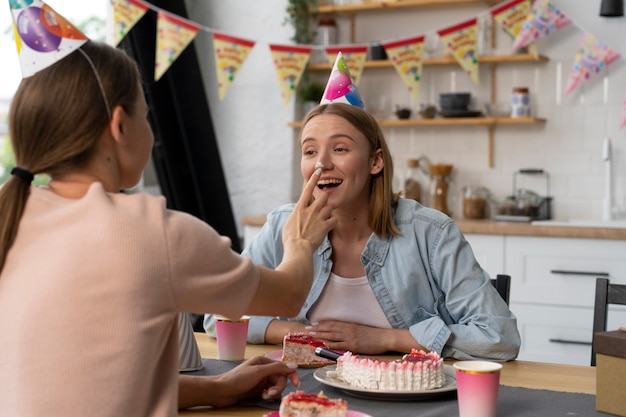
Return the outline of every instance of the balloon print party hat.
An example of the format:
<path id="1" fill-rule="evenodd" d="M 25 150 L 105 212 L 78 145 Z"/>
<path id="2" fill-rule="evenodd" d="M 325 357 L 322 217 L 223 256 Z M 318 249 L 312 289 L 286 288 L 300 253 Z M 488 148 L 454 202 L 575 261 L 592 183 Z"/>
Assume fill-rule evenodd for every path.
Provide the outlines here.
<path id="1" fill-rule="evenodd" d="M 342 102 L 363 108 L 364 104 L 352 79 L 348 68 L 344 60 L 341 52 L 339 52 L 337 56 L 321 100 L 320 104 L 325 104 L 335 102 Z"/>
<path id="2" fill-rule="evenodd" d="M 60 60 L 76 50 L 89 39 L 86 36 L 62 16 L 41 0 L 8 0 L 13 18 L 13 27 L 23 78 L 29 77 Z"/>

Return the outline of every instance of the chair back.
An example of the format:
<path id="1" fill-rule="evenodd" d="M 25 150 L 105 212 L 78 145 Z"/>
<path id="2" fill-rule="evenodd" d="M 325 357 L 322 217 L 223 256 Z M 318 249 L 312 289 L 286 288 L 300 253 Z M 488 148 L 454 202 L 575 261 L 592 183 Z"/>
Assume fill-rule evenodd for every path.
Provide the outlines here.
<path id="1" fill-rule="evenodd" d="M 595 334 L 599 332 L 603 332 L 607 330 L 608 308 L 609 304 L 626 305 L 626 285 L 614 284 L 610 284 L 609 279 L 605 278 L 596 278 L 596 285 L 592 338 L 591 361 L 591 366 L 596 366 L 595 338 Z"/>
<path id="2" fill-rule="evenodd" d="M 499 274 L 495 279 L 491 279 L 492 284 L 500 295 L 503 298 L 507 305 L 509 305 L 510 287 L 511 278 L 509 275 Z"/>

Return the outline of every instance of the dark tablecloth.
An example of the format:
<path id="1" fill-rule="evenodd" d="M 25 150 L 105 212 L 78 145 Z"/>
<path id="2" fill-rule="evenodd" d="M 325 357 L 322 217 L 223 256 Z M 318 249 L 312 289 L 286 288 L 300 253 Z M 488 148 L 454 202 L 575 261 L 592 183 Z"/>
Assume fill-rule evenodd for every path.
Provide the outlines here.
<path id="1" fill-rule="evenodd" d="M 499 391 L 497 417 L 587 417 L 600 416 L 605 417 L 610 415 L 595 411 L 595 395 L 513 387 L 501 385 Z M 408 401 L 391 401 L 367 399 L 355 397 L 343 391 L 318 382 L 313 376 L 314 369 L 307 369 L 299 368 L 298 372 L 301 378 L 301 385 L 297 388 L 290 385 L 283 394 L 299 389 L 309 393 L 317 393 L 322 390 L 330 397 L 341 397 L 348 402 L 350 410 L 357 410 L 375 417 L 459 417 L 456 392 L 446 393 L 439 397 L 424 400 Z M 208 375 L 222 373 L 236 366 L 237 362 L 224 361 L 203 358 L 204 367 L 201 371 L 187 372 L 188 375 Z M 269 410 L 278 410 L 279 401 L 265 401 L 260 399 L 247 401 L 241 405 L 265 408 Z"/>

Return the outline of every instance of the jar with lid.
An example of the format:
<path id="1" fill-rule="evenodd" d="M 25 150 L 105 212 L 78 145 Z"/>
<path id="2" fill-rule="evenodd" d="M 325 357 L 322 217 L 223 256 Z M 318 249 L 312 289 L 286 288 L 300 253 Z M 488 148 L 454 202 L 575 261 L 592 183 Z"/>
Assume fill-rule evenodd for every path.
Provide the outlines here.
<path id="1" fill-rule="evenodd" d="M 432 177 L 431 192 L 432 205 L 431 207 L 440 211 L 449 216 L 451 215 L 448 206 L 448 197 L 449 179 L 453 166 L 449 164 L 431 164 L 429 168 Z"/>
<path id="2" fill-rule="evenodd" d="M 317 63 L 321 63 L 326 61 L 326 56 L 325 47 L 337 44 L 338 40 L 338 33 L 336 21 L 332 18 L 320 18 L 314 37 L 314 45 L 322 47 L 319 49 L 314 49 L 311 55 L 311 61 Z"/>
<path id="3" fill-rule="evenodd" d="M 421 203 L 422 199 L 422 185 L 419 180 L 419 159 L 407 159 L 407 169 L 404 181 L 404 196 L 408 199 L 412 199 Z"/>
<path id="4" fill-rule="evenodd" d="M 512 89 L 511 102 L 511 118 L 526 117 L 530 117 L 531 113 L 529 91 L 528 87 L 516 87 Z"/>
<path id="5" fill-rule="evenodd" d="M 468 185 L 463 188 L 463 216 L 467 219 L 484 219 L 486 216 L 486 209 L 489 192 L 485 187 Z"/>

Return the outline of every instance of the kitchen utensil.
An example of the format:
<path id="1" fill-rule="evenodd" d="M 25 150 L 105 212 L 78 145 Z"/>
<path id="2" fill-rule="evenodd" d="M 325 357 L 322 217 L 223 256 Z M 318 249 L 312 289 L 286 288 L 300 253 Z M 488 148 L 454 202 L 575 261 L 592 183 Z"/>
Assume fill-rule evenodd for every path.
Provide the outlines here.
<path id="1" fill-rule="evenodd" d="M 505 201 L 498 206 L 495 220 L 504 221 L 512 221 L 527 222 L 535 220 L 546 220 L 551 218 L 551 203 L 552 197 L 549 197 L 549 174 L 542 169 L 521 169 L 513 174 L 513 195 L 509 196 Z M 526 175 L 544 178 L 546 190 L 546 195 L 543 197 L 537 193 L 528 189 L 522 188 L 517 189 L 517 179 L 518 175 Z"/>
<path id="2" fill-rule="evenodd" d="M 327 359 L 335 361 L 340 357 L 343 355 L 339 353 L 322 347 L 317 347 L 315 350 L 316 355 L 321 357 Z"/>
<path id="3" fill-rule="evenodd" d="M 439 96 L 439 102 L 441 110 L 467 110 L 471 97 L 471 93 L 441 93 Z"/>

